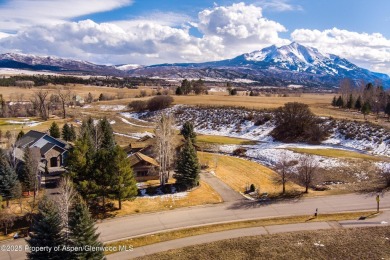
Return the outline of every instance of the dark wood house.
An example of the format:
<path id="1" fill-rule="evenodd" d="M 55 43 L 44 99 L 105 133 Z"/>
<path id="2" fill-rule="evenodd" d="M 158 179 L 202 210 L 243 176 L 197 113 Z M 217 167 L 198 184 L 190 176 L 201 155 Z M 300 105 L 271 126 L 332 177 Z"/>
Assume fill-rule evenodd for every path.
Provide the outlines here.
<path id="1" fill-rule="evenodd" d="M 130 164 L 132 168 L 137 182 L 141 182 L 151 180 L 159 180 L 159 166 L 158 162 L 154 159 L 146 155 L 139 152 L 136 152 L 128 157 L 129 161 L 130 159 Z"/>

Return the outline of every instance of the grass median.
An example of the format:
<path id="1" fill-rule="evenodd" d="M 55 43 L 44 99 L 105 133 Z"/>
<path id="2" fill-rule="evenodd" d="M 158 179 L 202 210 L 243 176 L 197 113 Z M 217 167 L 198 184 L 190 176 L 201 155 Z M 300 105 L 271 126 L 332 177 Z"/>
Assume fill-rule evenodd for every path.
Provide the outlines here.
<path id="1" fill-rule="evenodd" d="M 321 214 L 316 217 L 306 215 L 300 216 L 281 217 L 275 218 L 259 219 L 216 224 L 202 226 L 182 229 L 152 234 L 119 241 L 105 244 L 107 246 L 118 248 L 130 245 L 134 248 L 162 242 L 172 240 L 193 236 L 216 232 L 244 228 L 277 225 L 300 223 L 330 221 L 353 220 L 363 217 L 369 218 L 377 215 L 375 211 L 364 211 L 362 212 L 347 212 L 343 213 Z M 115 253 L 118 251 L 108 251 L 106 255 Z"/>

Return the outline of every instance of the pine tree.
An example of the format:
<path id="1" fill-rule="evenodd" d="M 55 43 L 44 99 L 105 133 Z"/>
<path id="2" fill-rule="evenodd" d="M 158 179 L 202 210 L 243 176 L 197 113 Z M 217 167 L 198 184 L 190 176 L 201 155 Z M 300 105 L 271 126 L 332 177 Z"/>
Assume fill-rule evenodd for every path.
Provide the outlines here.
<path id="1" fill-rule="evenodd" d="M 366 118 L 366 114 L 367 115 L 371 112 L 371 108 L 369 103 L 367 102 L 365 102 L 362 107 L 361 112 L 362 112 L 364 116 L 364 120 Z"/>
<path id="2" fill-rule="evenodd" d="M 18 134 L 16 140 L 18 140 L 23 137 L 25 133 L 24 132 L 22 129 Z"/>
<path id="3" fill-rule="evenodd" d="M 115 138 L 114 140 L 113 130 L 107 118 L 105 116 L 99 123 L 98 127 L 101 134 L 100 139 L 100 144 L 98 147 L 98 148 L 102 149 L 113 149 L 115 145 Z"/>
<path id="4" fill-rule="evenodd" d="M 70 140 L 68 141 L 75 141 L 77 137 L 76 131 L 74 126 L 72 125 L 74 124 L 71 124 L 70 129 Z"/>
<path id="5" fill-rule="evenodd" d="M 191 139 L 187 139 L 179 155 L 177 166 L 177 172 L 175 176 L 177 184 L 181 185 L 187 188 L 191 188 L 197 186 L 199 181 L 200 166 L 198 160 L 196 151 L 192 144 Z"/>
<path id="6" fill-rule="evenodd" d="M 127 160 L 127 154 L 120 146 L 116 146 L 115 149 L 116 156 L 115 161 L 115 168 L 114 174 L 115 174 L 114 178 L 113 189 L 117 199 L 118 199 L 119 209 L 121 209 L 121 203 L 123 199 L 133 199 L 137 195 L 138 191 L 135 178 L 129 160 Z"/>
<path id="7" fill-rule="evenodd" d="M 336 105 L 341 108 L 342 107 L 344 106 L 344 101 L 340 95 L 336 102 Z"/>
<path id="8" fill-rule="evenodd" d="M 18 184 L 18 177 L 14 170 L 11 168 L 6 158 L 6 156 L 4 152 L 0 148 L 0 196 L 4 199 L 6 200 L 7 207 L 9 207 L 9 200 L 13 198 L 15 194 L 14 193 L 15 189 Z"/>
<path id="9" fill-rule="evenodd" d="M 57 123 L 55 122 L 53 122 L 50 127 L 49 130 L 50 136 L 54 137 L 55 138 L 60 138 L 60 129 Z"/>
<path id="10" fill-rule="evenodd" d="M 388 115 L 390 121 L 390 102 L 388 102 L 385 108 L 385 114 Z"/>
<path id="11" fill-rule="evenodd" d="M 192 123 L 188 121 L 183 124 L 183 125 L 180 132 L 183 136 L 186 139 L 190 138 L 193 144 L 197 143 L 196 142 L 196 133 L 194 132 L 194 128 Z"/>
<path id="12" fill-rule="evenodd" d="M 347 105 L 346 105 L 348 109 L 349 109 L 353 108 L 354 104 L 354 102 L 352 94 L 350 94 L 350 96 L 347 102 Z"/>
<path id="13" fill-rule="evenodd" d="M 98 240 L 100 235 L 96 232 L 97 228 L 94 226 L 94 222 L 90 214 L 87 206 L 85 202 L 80 198 L 74 205 L 70 213 L 69 225 L 70 231 L 69 238 L 70 236 L 70 243 L 72 247 L 80 247 L 89 246 L 94 248 L 98 248 L 104 245 Z M 73 258 L 83 260 L 97 260 L 106 259 L 102 251 L 98 250 L 96 251 L 92 250 L 86 251 L 78 251 L 73 253 Z"/>
<path id="14" fill-rule="evenodd" d="M 71 137 L 71 132 L 69 131 L 71 131 L 69 126 L 66 122 L 66 125 L 65 123 L 62 129 L 62 136 L 63 140 L 68 141 L 70 141 Z"/>
<path id="15" fill-rule="evenodd" d="M 332 104 L 333 107 L 336 107 L 337 105 L 337 99 L 335 95 L 334 97 L 331 104 Z M 252 91 L 251 90 L 251 92 L 252 92 Z"/>
<path id="16" fill-rule="evenodd" d="M 361 96 L 359 96 L 355 103 L 354 108 L 360 111 L 362 107 L 362 103 Z"/>
<path id="17" fill-rule="evenodd" d="M 180 86 L 178 87 L 177 88 L 175 92 L 176 95 L 183 95 L 183 92 L 181 87 Z"/>
<path id="18" fill-rule="evenodd" d="M 53 259 L 58 260 L 73 259 L 68 252 L 60 250 L 55 252 L 54 247 L 60 246 L 60 247 L 64 246 L 66 241 L 62 232 L 62 221 L 58 210 L 54 202 L 45 197 L 39 204 L 38 209 L 38 214 L 34 215 L 33 222 L 31 229 L 30 237 L 27 241 L 30 247 L 39 247 L 43 248 L 47 247 L 51 248 L 51 252 L 43 251 L 32 251 L 28 253 L 28 259 L 35 260 L 49 260 Z"/>

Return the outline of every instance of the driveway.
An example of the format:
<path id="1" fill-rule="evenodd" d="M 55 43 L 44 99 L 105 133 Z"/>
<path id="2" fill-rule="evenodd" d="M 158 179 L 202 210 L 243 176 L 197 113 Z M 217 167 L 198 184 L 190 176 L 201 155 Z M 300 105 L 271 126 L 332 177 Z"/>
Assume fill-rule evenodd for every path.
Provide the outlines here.
<path id="1" fill-rule="evenodd" d="M 203 180 L 208 184 L 220 195 L 224 202 L 233 202 L 243 200 L 244 198 L 241 194 L 235 191 L 231 188 L 225 183 L 218 178 L 216 176 L 209 172 L 202 172 L 200 176 L 201 176 L 202 181 Z"/>

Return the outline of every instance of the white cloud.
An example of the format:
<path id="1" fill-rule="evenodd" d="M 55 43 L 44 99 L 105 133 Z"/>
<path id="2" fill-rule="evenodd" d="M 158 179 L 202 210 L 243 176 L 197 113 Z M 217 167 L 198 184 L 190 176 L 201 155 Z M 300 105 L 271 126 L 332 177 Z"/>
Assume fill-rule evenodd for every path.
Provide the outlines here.
<path id="1" fill-rule="evenodd" d="M 191 23 L 177 28 L 167 24 L 186 20 L 185 18 L 165 19 L 172 21 L 165 25 L 148 17 L 137 19 L 107 23 L 97 23 L 91 20 L 85 20 L 77 22 L 65 22 L 46 25 L 38 25 L 23 29 L 14 35 L 0 40 L 0 51 L 12 51 L 45 55 L 53 55 L 88 60 L 101 63 L 137 63 L 146 64 L 172 62 L 195 62 L 215 60 L 225 58 L 231 58 L 244 52 L 252 51 L 276 43 L 283 43 L 287 41 L 279 38 L 278 32 L 285 31 L 284 27 L 276 22 L 268 20 L 262 17 L 261 8 L 241 3 L 226 7 L 215 7 L 209 10 L 205 10 L 199 13 L 198 30 L 204 34 L 201 38 L 190 35 L 189 31 Z M 176 16 L 172 13 L 170 17 Z"/>
<path id="2" fill-rule="evenodd" d="M 280 12 L 291 11 L 301 11 L 304 9 L 301 7 L 302 6 L 289 4 L 289 0 L 262 0 L 257 3 L 263 8 L 266 9 L 268 9 Z"/>
<path id="3" fill-rule="evenodd" d="M 324 52 L 335 54 L 351 61 L 359 65 L 372 70 L 384 72 L 390 74 L 390 39 L 388 39 L 381 34 L 377 33 L 370 34 L 353 32 L 336 28 L 322 31 L 303 29 L 295 30 L 291 35 L 292 40 L 296 41 L 302 44 L 318 48 Z"/>
<path id="4" fill-rule="evenodd" d="M 229 51 L 237 54 L 236 50 L 239 50 L 241 53 L 251 51 L 273 44 L 281 45 L 282 44 L 287 43 L 287 40 L 279 38 L 279 32 L 286 32 L 286 28 L 282 25 L 274 21 L 269 20 L 263 17 L 261 8 L 253 5 L 247 5 L 244 3 L 239 3 L 228 6 L 217 6 L 212 9 L 207 9 L 199 13 L 198 29 L 206 35 L 218 36 L 222 38 L 224 44 Z"/>
<path id="5" fill-rule="evenodd" d="M 9 31 L 14 30 L 18 30 L 24 27 L 39 24 L 37 25 L 59 23 L 69 19 L 89 14 L 111 10 L 132 4 L 133 0 L 90 0 L 86 1 L 74 0 L 33 0 L 9 0 L 4 4 L 1 5 L 0 12 L 0 30 L 5 30 Z"/>

